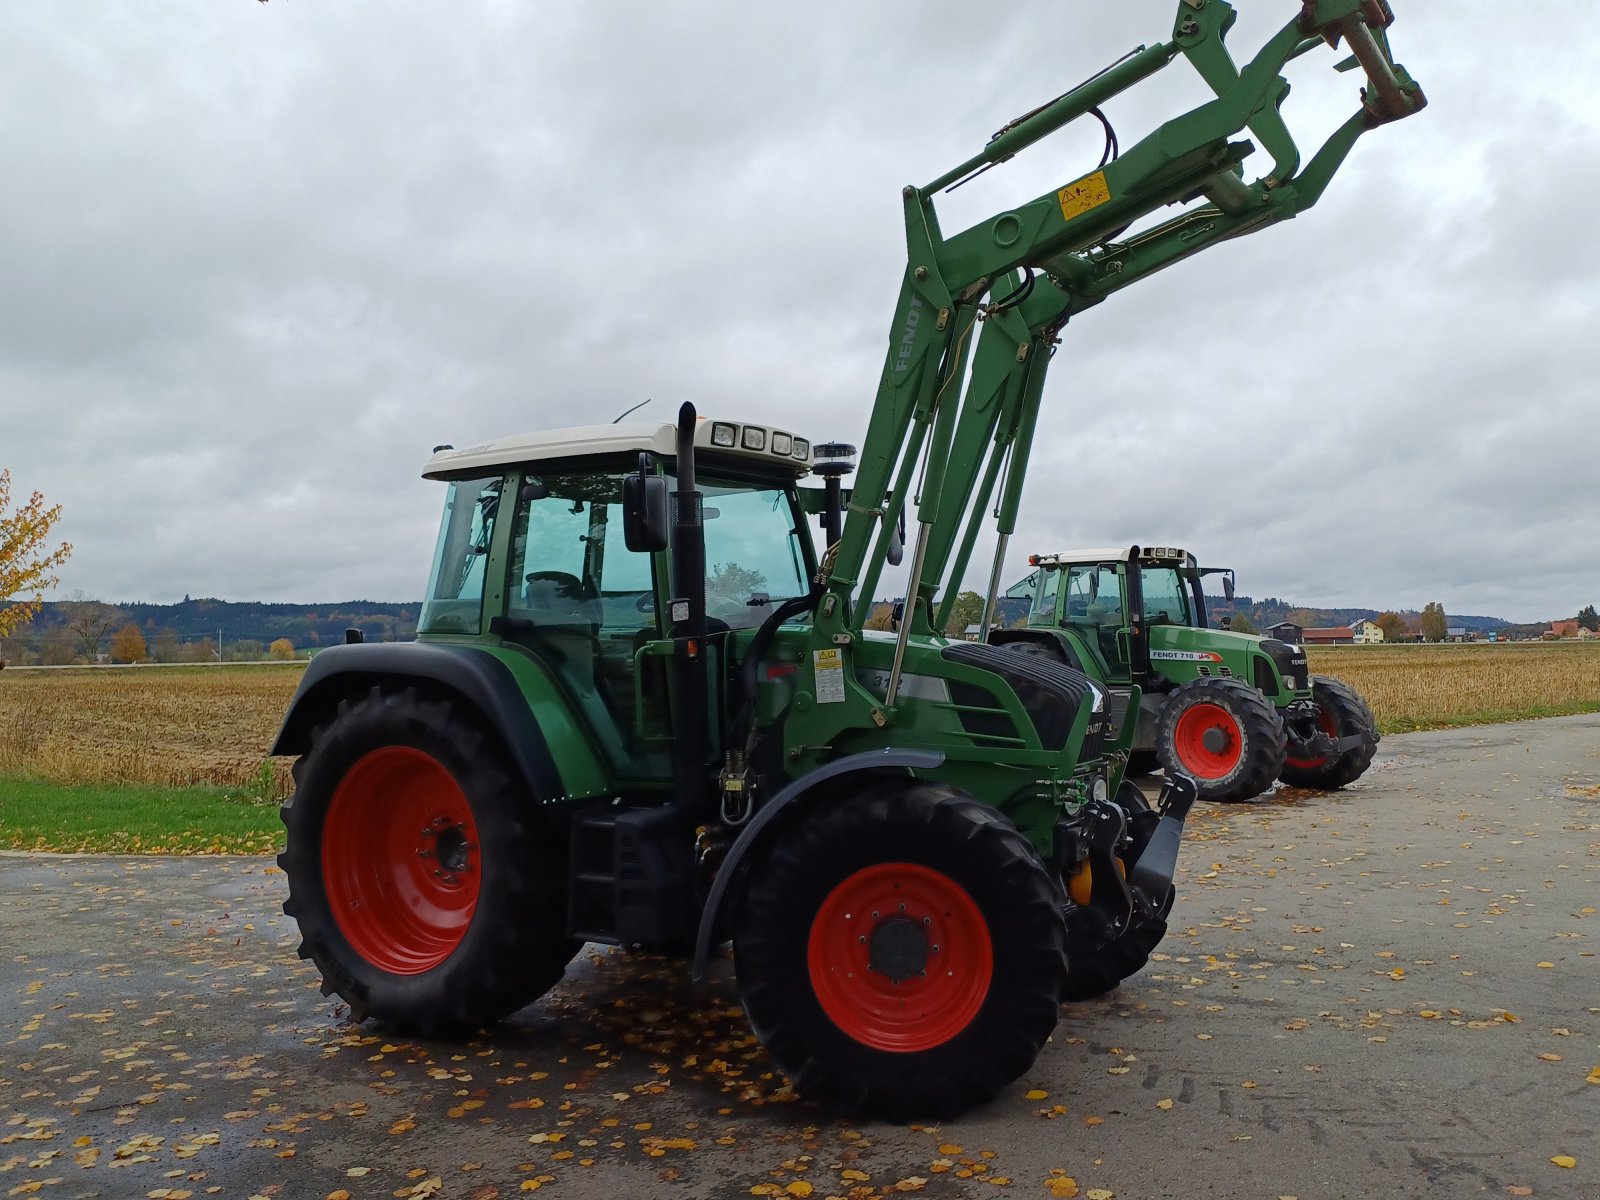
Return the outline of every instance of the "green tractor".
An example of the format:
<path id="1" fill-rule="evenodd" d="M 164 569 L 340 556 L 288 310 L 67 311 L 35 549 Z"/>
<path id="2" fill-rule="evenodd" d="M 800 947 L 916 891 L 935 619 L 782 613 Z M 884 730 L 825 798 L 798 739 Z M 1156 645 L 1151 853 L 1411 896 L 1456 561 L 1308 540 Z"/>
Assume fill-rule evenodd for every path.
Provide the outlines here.
<path id="1" fill-rule="evenodd" d="M 677 422 L 600 425 L 437 449 L 423 472 L 446 486 L 445 509 L 416 643 L 334 646 L 312 660 L 272 750 L 298 758 L 282 863 L 305 956 L 355 1015 L 436 1036 L 475 1030 L 523 1007 L 552 987 L 585 941 L 687 956 L 702 980 L 718 947 L 731 941 L 739 994 L 756 1033 L 802 1094 L 839 1109 L 897 1117 L 950 1115 L 989 1097 L 1029 1068 L 1057 1021 L 1061 999 L 1101 993 L 1141 966 L 1163 934 L 1191 781 L 1174 774 L 1154 807 L 1123 776 L 1131 735 L 1108 737 L 1105 689 L 1077 669 L 997 647 L 946 640 L 936 613 L 959 591 L 974 543 L 995 516 L 997 574 L 1015 522 L 1047 365 L 1067 319 L 1161 268 L 1311 207 L 1363 131 L 1421 108 L 1423 94 L 1389 56 L 1381 8 L 1348 0 L 1309 4 L 1240 72 L 1222 44 L 1234 12 L 1223 0 L 1182 0 L 1173 41 L 1142 49 L 1008 125 L 969 161 L 904 195 L 908 262 L 860 455 L 755 421 L 680 412 Z M 1080 178 L 947 238 L 933 203 L 943 189 L 1004 161 L 1182 56 L 1190 60 L 1217 95 Z M 1303 170 L 1280 114 L 1287 60 L 1344 38 L 1372 82 L 1361 107 Z M 864 629 L 883 570 L 905 558 L 907 618 L 894 634 Z M 1254 146 L 1230 138 L 1248 126 L 1273 154 L 1272 177 L 1247 183 L 1240 166 Z M 1121 231 L 1176 202 L 1184 209 L 1122 242 Z M 965 384 L 974 353 L 993 388 Z"/>
<path id="2" fill-rule="evenodd" d="M 1280 780 L 1294 786 L 1332 791 L 1356 780 L 1371 764 L 1380 736 L 1371 710 L 1356 690 L 1333 678 L 1310 675 L 1305 650 L 1297 644 L 1209 627 L 1203 578 L 1218 574 L 1229 601 L 1233 595 L 1233 572 L 1225 568 L 1201 568 L 1194 556 L 1177 547 L 1132 547 L 1029 556 L 1035 572 L 1007 591 L 1032 600 L 1027 630 L 997 631 L 991 640 L 1050 658 L 1083 671 L 1112 692 L 1114 725 L 1132 724 L 1133 766 L 1159 765 L 1169 777 L 1179 772 L 1193 778 L 1203 799 L 1226 801 L 1253 798 Z M 1131 707 L 1122 701 L 1137 692 L 1142 698 Z"/>

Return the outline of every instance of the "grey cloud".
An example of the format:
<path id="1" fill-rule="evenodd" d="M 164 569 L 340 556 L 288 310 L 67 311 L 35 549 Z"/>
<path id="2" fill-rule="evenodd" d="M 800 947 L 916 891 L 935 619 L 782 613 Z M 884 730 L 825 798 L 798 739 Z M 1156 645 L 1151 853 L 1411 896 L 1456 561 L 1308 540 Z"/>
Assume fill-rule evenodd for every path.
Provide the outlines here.
<path id="1" fill-rule="evenodd" d="M 11 7 L 0 13 L 0 154 L 9 167 L 0 215 L 0 462 L 68 507 L 64 533 L 79 545 L 64 585 L 115 598 L 408 598 L 420 592 L 439 493 L 415 474 L 432 444 L 608 416 L 649 395 L 662 416 L 684 398 L 824 436 L 861 437 L 904 255 L 898 191 L 974 153 L 998 125 L 1171 26 L 1171 0 L 1110 5 L 661 6 L 190 1 L 151 8 Z M 1312 603 L 1422 604 L 1536 620 L 1600 599 L 1600 578 L 1569 549 L 1594 522 L 1596 261 L 1585 214 L 1596 176 L 1593 49 L 1572 43 L 1551 61 L 1555 7 L 1537 3 L 1487 45 L 1451 14 L 1413 0 L 1399 7 L 1396 43 L 1435 101 L 1428 113 L 1367 139 L 1318 211 L 1171 271 L 1075 321 L 1056 361 L 1013 564 L 1039 546 L 1170 538 L 1240 568 L 1244 590 Z M 1099 136 L 1077 129 L 947 199 L 950 230 L 1092 167 Z M 1296 68 L 1290 115 L 1326 130 L 1354 105 L 1354 84 L 1320 56 Z M 1125 145 L 1198 91 L 1182 68 L 1111 106 Z M 1253 47 L 1283 15 L 1277 6 L 1244 5 L 1234 43 Z"/>

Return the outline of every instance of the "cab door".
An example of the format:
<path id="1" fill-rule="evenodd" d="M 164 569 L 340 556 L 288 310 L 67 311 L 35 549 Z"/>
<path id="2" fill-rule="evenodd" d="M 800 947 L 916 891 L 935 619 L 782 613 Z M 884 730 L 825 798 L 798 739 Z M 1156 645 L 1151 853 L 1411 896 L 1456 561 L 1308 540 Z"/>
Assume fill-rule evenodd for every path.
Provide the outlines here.
<path id="1" fill-rule="evenodd" d="M 522 476 L 510 548 L 505 638 L 539 659 L 563 687 L 582 723 L 622 779 L 663 780 L 671 773 L 664 745 L 647 737 L 638 724 L 643 646 L 660 638 L 660 589 L 655 555 L 626 549 L 621 506 L 622 471 L 527 471 Z"/>

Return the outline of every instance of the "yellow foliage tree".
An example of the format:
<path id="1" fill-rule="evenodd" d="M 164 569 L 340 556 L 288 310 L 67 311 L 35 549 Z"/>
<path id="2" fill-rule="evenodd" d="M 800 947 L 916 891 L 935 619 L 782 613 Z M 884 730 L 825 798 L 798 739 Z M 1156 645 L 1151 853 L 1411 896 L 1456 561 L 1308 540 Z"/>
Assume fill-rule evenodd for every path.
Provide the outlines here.
<path id="1" fill-rule="evenodd" d="M 51 529 L 60 518 L 62 508 L 59 504 L 46 508 L 42 493 L 34 492 L 27 503 L 11 511 L 9 470 L 0 470 L 0 637 L 33 618 L 43 601 L 43 591 L 60 582 L 54 571 L 70 556 L 72 546 L 64 542 L 53 551 L 46 550 L 45 544 Z"/>
<path id="2" fill-rule="evenodd" d="M 287 638 L 280 638 L 273 641 L 268 649 L 269 657 L 274 660 L 291 661 L 297 656 L 293 643 Z"/>
<path id="3" fill-rule="evenodd" d="M 141 631 L 137 625 L 130 623 L 115 634 L 111 644 L 112 660 L 132 663 L 144 659 L 147 654 L 146 644 Z"/>

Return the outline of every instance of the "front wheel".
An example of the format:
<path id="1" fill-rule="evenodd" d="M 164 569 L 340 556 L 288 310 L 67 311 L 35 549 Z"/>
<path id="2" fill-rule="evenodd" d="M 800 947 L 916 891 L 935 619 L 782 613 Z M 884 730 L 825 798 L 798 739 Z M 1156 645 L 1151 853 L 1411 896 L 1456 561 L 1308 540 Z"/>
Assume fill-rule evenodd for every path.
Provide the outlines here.
<path id="1" fill-rule="evenodd" d="M 1286 750 L 1285 730 L 1276 709 L 1254 688 L 1233 678 L 1203 677 L 1184 684 L 1166 698 L 1157 721 L 1156 752 L 1168 777 L 1178 771 L 1191 777 L 1197 785 L 1199 798 L 1214 801 L 1233 801 L 1253 798 L 1270 787 L 1283 767 Z"/>
<path id="2" fill-rule="evenodd" d="M 1335 790 L 1352 782 L 1363 774 L 1372 761 L 1380 738 L 1375 717 L 1363 698 L 1352 687 L 1328 677 L 1312 676 L 1312 691 L 1317 707 L 1316 730 L 1336 740 L 1352 736 L 1360 740 L 1351 748 L 1330 755 L 1297 757 L 1292 753 L 1287 757 L 1280 776 L 1285 783 L 1295 786 L 1325 790 Z"/>
<path id="3" fill-rule="evenodd" d="M 1027 840 L 997 811 L 945 786 L 897 779 L 874 782 L 861 794 L 812 813 L 784 834 L 752 876 L 734 936 L 738 980 L 747 1013 L 758 1035 L 800 1093 L 831 1107 L 895 1120 L 948 1117 L 990 1098 L 1029 1068 L 1058 1020 L 1066 938 L 1061 891 Z"/>
<path id="4" fill-rule="evenodd" d="M 470 1032 L 515 1011 L 553 986 L 579 946 L 564 935 L 564 865 L 529 824 L 530 801 L 516 787 L 495 741 L 447 702 L 420 700 L 414 691 L 373 690 L 361 700 L 342 702 L 335 716 L 313 732 L 310 751 L 294 765 L 296 791 L 280 812 L 288 834 L 280 861 L 290 888 L 284 911 L 296 919 L 303 939 L 298 954 L 313 961 L 323 975 L 323 991 L 345 999 L 355 1020 L 370 1016 L 430 1036 Z"/>

